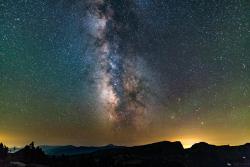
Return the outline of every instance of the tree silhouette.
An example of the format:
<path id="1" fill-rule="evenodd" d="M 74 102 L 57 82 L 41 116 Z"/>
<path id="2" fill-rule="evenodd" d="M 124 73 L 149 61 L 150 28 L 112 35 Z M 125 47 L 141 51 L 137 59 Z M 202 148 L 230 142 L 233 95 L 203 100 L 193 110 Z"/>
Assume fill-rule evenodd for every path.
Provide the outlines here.
<path id="1" fill-rule="evenodd" d="M 45 158 L 46 157 L 44 153 L 40 147 L 35 147 L 35 146 L 34 142 L 29 143 L 31 144 L 25 146 L 23 149 L 19 150 L 16 154 L 20 159 L 22 161 L 28 163 L 38 162 L 42 162 Z"/>
<path id="2" fill-rule="evenodd" d="M 9 150 L 7 146 L 6 146 L 2 143 L 0 143 L 0 159 L 5 159 L 7 157 L 8 153 Z"/>

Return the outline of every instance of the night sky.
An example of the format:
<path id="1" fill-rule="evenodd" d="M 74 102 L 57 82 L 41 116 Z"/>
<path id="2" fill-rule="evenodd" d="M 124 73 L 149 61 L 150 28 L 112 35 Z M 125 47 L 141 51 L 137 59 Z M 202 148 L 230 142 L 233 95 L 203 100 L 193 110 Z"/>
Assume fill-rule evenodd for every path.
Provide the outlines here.
<path id="1" fill-rule="evenodd" d="M 0 140 L 10 146 L 21 146 L 34 140 L 38 144 L 45 144 L 62 145 L 66 144 L 81 145 L 103 145 L 108 144 L 131 145 L 142 144 L 164 140 L 174 141 L 181 140 L 186 148 L 195 142 L 204 141 L 213 144 L 226 144 L 235 145 L 250 142 L 250 1 L 244 0 L 95 0 L 0 0 Z"/>

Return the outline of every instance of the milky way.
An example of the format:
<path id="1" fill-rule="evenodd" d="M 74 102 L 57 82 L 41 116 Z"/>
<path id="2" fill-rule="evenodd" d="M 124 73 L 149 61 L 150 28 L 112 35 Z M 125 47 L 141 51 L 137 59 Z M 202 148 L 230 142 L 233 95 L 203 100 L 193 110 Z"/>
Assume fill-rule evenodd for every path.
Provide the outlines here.
<path id="1" fill-rule="evenodd" d="M 113 121 L 119 127 L 133 127 L 140 128 L 143 123 L 143 119 L 147 110 L 145 103 L 146 84 L 142 75 L 142 71 L 137 67 L 143 65 L 138 63 L 138 57 L 135 51 L 135 45 L 130 44 L 135 37 L 131 32 L 135 35 L 136 25 L 136 16 L 133 12 L 135 5 L 132 1 L 119 1 L 97 0 L 95 1 L 89 2 L 89 11 L 87 15 L 87 21 L 92 23 L 90 28 L 92 36 L 96 39 L 95 45 L 96 49 L 95 55 L 97 56 L 98 64 L 96 68 L 97 79 L 96 81 L 98 89 L 99 97 L 106 113 L 111 121 Z M 129 34 L 130 37 L 124 36 Z"/>

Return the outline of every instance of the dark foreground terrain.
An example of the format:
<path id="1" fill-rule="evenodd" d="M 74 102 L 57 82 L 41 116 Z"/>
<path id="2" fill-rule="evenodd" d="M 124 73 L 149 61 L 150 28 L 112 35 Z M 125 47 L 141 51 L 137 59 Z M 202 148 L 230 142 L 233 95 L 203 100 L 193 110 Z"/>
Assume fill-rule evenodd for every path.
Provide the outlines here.
<path id="1" fill-rule="evenodd" d="M 34 147 L 34 144 L 29 145 L 15 153 L 9 153 L 5 156 L 0 154 L 2 157 L 0 161 L 0 167 L 57 167 L 114 167 L 250 167 L 250 144 L 246 144 L 241 146 L 216 146 L 205 143 L 199 143 L 194 145 L 189 149 L 184 149 L 180 142 L 161 142 L 147 145 L 130 147 L 120 147 L 110 146 L 104 149 L 95 149 L 95 151 L 76 155 L 60 155 L 62 156 L 47 155 L 38 147 Z"/>

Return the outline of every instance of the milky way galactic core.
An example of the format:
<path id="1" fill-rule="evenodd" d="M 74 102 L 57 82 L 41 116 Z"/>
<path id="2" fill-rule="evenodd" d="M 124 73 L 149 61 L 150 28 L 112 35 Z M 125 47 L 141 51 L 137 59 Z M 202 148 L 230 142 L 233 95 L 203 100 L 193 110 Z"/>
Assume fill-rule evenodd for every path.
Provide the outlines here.
<path id="1" fill-rule="evenodd" d="M 143 71 L 144 66 L 142 58 L 136 53 L 135 42 L 138 40 L 136 36 L 137 17 L 134 12 L 136 6 L 133 1 L 121 1 L 95 0 L 88 3 L 89 8 L 85 18 L 87 23 L 88 29 L 95 40 L 94 45 L 96 49 L 94 55 L 96 56 L 98 63 L 97 63 L 95 75 L 97 87 L 97 91 L 99 95 L 99 99 L 102 105 L 101 107 L 107 115 L 109 120 L 114 122 L 118 128 L 127 127 L 142 128 L 145 124 L 146 113 L 149 112 L 147 106 L 150 104 L 146 96 L 149 91 L 147 87 L 148 82 L 146 81 L 145 70 Z"/>

